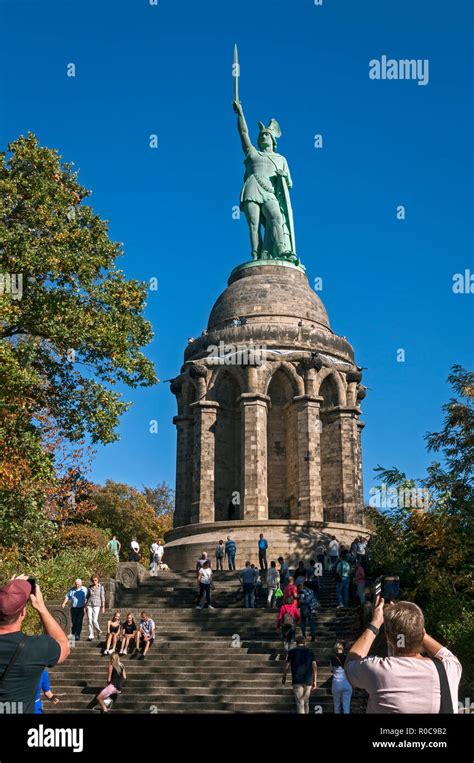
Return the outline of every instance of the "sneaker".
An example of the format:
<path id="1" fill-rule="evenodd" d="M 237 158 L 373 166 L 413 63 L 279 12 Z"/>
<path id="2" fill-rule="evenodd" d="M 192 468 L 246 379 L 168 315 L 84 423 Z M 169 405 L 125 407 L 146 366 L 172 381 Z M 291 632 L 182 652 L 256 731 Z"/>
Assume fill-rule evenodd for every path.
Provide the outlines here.
<path id="1" fill-rule="evenodd" d="M 143 654 L 139 654 L 137 658 L 139 660 L 144 660 L 145 658 Z"/>
<path id="2" fill-rule="evenodd" d="M 200 609 L 203 607 L 200 605 L 196 605 L 195 609 L 196 607 L 196 609 Z"/>
<path id="3" fill-rule="evenodd" d="M 89 643 L 91 641 L 93 641 L 93 637 L 89 637 L 88 639 Z"/>
<path id="4" fill-rule="evenodd" d="M 211 609 L 215 609 L 214 606 L 210 605 L 209 606 L 208 608 Z"/>

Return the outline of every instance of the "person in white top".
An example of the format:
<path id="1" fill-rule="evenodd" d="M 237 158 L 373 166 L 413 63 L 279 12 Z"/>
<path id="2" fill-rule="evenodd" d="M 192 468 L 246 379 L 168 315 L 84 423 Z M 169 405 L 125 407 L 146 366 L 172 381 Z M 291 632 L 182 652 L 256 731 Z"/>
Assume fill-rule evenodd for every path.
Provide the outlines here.
<path id="1" fill-rule="evenodd" d="M 163 542 L 159 540 L 157 546 L 158 567 L 159 570 L 162 560 L 164 553 L 164 547 L 162 543 Z"/>
<path id="2" fill-rule="evenodd" d="M 328 545 L 329 556 L 331 563 L 330 570 L 334 571 L 338 560 L 339 554 L 339 543 L 334 535 Z"/>
<path id="3" fill-rule="evenodd" d="M 270 567 L 267 571 L 266 575 L 267 589 L 267 606 L 274 608 L 276 607 L 275 596 L 275 592 L 280 585 L 280 574 L 276 566 L 276 561 L 271 561 Z"/>
<path id="4" fill-rule="evenodd" d="M 158 551 L 159 545 L 156 541 L 151 544 L 150 551 L 150 576 L 156 576 L 158 568 Z"/>
<path id="5" fill-rule="evenodd" d="M 460 662 L 451 652 L 426 633 L 424 626 L 424 617 L 420 608 L 414 603 L 402 601 L 386 606 L 382 597 L 374 610 L 371 622 L 354 644 L 348 655 L 344 666 L 346 675 L 352 686 L 365 689 L 370 694 L 366 713 L 383 714 L 399 713 L 430 714 L 458 712 L 458 690 L 462 669 Z M 390 657 L 366 656 L 383 624 Z M 442 691 L 443 682 L 447 688 L 446 692 Z"/>
<path id="6" fill-rule="evenodd" d="M 199 588 L 198 603 L 196 608 L 203 608 L 201 603 L 205 596 L 206 603 L 209 609 L 214 609 L 211 602 L 212 576 L 212 570 L 208 559 L 199 570 L 198 573 Z"/>

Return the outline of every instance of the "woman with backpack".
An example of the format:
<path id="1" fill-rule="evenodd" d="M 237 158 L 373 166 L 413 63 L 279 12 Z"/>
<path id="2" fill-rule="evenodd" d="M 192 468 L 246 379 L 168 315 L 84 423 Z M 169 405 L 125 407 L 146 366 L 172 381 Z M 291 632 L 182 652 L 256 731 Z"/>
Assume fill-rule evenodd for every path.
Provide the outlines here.
<path id="1" fill-rule="evenodd" d="M 344 670 L 344 666 L 346 659 L 346 655 L 344 652 L 344 644 L 338 640 L 334 646 L 335 652 L 331 657 L 332 683 L 332 693 L 334 705 L 334 710 L 335 714 L 341 714 L 341 709 L 343 714 L 350 714 L 350 705 L 352 693 L 352 687 L 347 678 Z"/>
<path id="2" fill-rule="evenodd" d="M 291 644 L 295 642 L 296 626 L 301 620 L 301 618 L 294 598 L 289 596 L 285 599 L 285 603 L 281 606 L 277 622 L 277 630 L 281 630 L 281 635 L 284 647 L 286 651 L 289 651 Z"/>
<path id="3" fill-rule="evenodd" d="M 108 708 L 105 702 L 105 700 L 115 694 L 120 694 L 122 690 L 124 680 L 126 679 L 126 674 L 124 666 L 121 662 L 118 654 L 114 654 L 111 658 L 108 670 L 107 683 L 106 687 L 98 694 L 96 698 L 102 712 L 104 713 L 108 712 Z"/>

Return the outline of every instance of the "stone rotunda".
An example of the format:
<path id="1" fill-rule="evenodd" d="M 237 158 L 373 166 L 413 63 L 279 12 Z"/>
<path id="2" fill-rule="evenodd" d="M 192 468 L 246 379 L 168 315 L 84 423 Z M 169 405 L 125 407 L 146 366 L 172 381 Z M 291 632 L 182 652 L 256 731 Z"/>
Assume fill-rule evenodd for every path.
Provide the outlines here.
<path id="1" fill-rule="evenodd" d="M 203 549 L 212 557 L 217 542 L 230 534 L 237 543 L 237 565 L 243 565 L 246 559 L 256 562 L 258 534 L 263 531 L 269 543 L 270 559 L 282 555 L 290 562 L 310 556 L 319 537 L 333 535 L 345 543 L 364 532 L 361 451 L 360 402 L 365 395 L 360 368 L 354 362 L 354 350 L 347 340 L 332 331 L 324 305 L 308 282 L 304 269 L 283 259 L 251 261 L 233 269 L 226 288 L 211 310 L 207 331 L 187 346 L 181 374 L 172 381 L 171 390 L 177 399 L 178 415 L 173 419 L 177 429 L 176 503 L 174 529 L 167 534 L 166 559 L 173 569 L 192 569 Z"/>

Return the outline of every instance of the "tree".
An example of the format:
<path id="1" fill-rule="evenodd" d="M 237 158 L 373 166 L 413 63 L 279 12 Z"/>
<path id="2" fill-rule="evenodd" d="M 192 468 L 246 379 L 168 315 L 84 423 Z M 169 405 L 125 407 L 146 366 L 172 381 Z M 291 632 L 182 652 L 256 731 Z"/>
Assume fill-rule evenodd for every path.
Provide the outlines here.
<path id="1" fill-rule="evenodd" d="M 141 545 L 142 561 L 148 562 L 148 549 L 152 542 L 160 538 L 166 530 L 163 521 L 157 518 L 154 508 L 148 502 L 144 494 L 137 489 L 126 484 L 107 480 L 104 486 L 99 486 L 94 496 L 94 500 L 96 507 L 89 515 L 85 514 L 84 518 L 89 520 L 96 526 L 108 530 L 111 534 L 115 534 L 122 544 L 122 558 L 126 559 L 131 540 L 135 538 Z"/>
<path id="2" fill-rule="evenodd" d="M 372 573 L 399 574 L 405 597 L 414 599 L 423 607 L 429 628 L 442 639 L 447 641 L 462 660 L 467 684 L 474 682 L 474 668 L 471 645 L 474 639 L 474 615 L 471 598 L 474 580 L 474 375 L 455 364 L 448 378 L 456 396 L 443 406 L 445 416 L 441 432 L 426 434 L 427 450 L 442 454 L 443 465 L 436 461 L 431 464 L 424 479 L 412 480 L 396 468 L 388 469 L 379 466 L 376 470 L 385 484 L 396 488 L 399 495 L 414 496 L 412 488 L 417 485 L 428 495 L 428 500 L 421 508 L 413 501 L 384 512 L 371 508 L 367 512 L 375 531 L 371 545 Z"/>
<path id="3" fill-rule="evenodd" d="M 45 485 L 55 481 L 54 455 L 44 447 L 45 421 L 52 422 L 60 437 L 76 443 L 88 436 L 92 442 L 107 443 L 117 439 L 116 427 L 120 417 L 129 406 L 112 387 L 119 382 L 131 387 L 152 385 L 157 381 L 152 363 L 140 351 L 152 338 L 151 326 L 142 315 L 146 297 L 146 285 L 126 277 L 115 261 L 123 254 L 121 245 L 110 240 L 107 225 L 84 201 L 91 193 L 80 185 L 72 165 L 63 163 L 57 151 L 41 147 L 32 133 L 11 143 L 7 153 L 0 153 L 0 365 L 0 527 L 13 521 L 19 529 L 25 497 L 33 509 L 42 510 Z"/>
<path id="4" fill-rule="evenodd" d="M 174 491 L 167 483 L 163 482 L 154 488 L 144 486 L 143 491 L 148 503 L 154 508 L 156 516 L 162 520 L 164 527 L 166 524 L 166 530 L 171 529 L 173 524 L 174 504 Z"/>
<path id="5" fill-rule="evenodd" d="M 156 378 L 152 363 L 140 351 L 152 338 L 151 326 L 142 315 L 146 297 L 146 285 L 135 280 L 127 280 L 115 261 L 123 254 L 121 245 L 109 240 L 107 223 L 99 218 L 88 205 L 80 203 L 91 193 L 79 184 L 71 165 L 62 163 L 57 151 L 40 146 L 32 133 L 9 145 L 10 157 L 0 153 L 0 237 L 2 274 L 22 276 L 23 294 L 19 300 L 6 290 L 0 299 L 0 335 L 3 340 L 2 354 L 9 365 L 10 383 L 1 377 L 8 400 L 21 382 L 30 402 L 31 414 L 47 407 L 63 433 L 74 441 L 89 433 L 93 442 L 109 442 L 117 438 L 115 430 L 120 415 L 128 406 L 110 386 L 119 381 L 131 387 L 155 384 Z"/>

